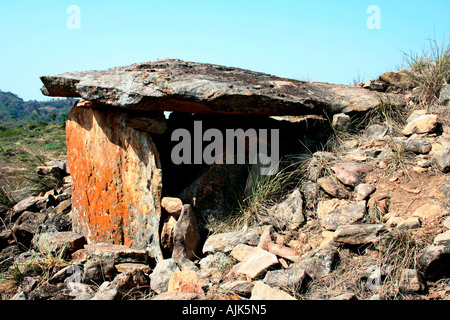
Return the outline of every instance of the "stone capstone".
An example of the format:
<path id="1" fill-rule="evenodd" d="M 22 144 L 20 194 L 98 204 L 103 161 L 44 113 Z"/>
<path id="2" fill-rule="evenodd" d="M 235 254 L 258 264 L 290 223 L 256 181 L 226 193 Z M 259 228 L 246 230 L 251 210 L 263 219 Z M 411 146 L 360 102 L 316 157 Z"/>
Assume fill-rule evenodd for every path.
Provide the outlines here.
<path id="1" fill-rule="evenodd" d="M 101 105 L 131 109 L 148 110 L 178 111 L 194 113 L 214 113 L 284 115 L 316 114 L 324 109 L 331 112 L 341 112 L 364 111 L 379 105 L 381 93 L 377 93 L 357 87 L 308 81 L 300 81 L 242 69 L 211 64 L 189 62 L 173 59 L 160 59 L 158 60 L 102 70 L 68 72 L 57 75 L 46 75 L 41 77 L 44 86 L 41 90 L 46 96 L 79 97 Z M 394 95 L 390 94 L 391 101 L 399 99 Z"/>

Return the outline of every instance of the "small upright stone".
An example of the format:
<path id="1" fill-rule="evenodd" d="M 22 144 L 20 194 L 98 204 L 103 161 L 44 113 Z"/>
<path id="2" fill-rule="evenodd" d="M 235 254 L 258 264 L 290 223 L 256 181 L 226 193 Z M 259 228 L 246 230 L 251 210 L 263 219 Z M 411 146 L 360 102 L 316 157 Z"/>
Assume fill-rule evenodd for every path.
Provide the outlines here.
<path id="1" fill-rule="evenodd" d="M 197 220 L 195 215 L 190 205 L 186 203 L 183 208 L 179 218 L 174 228 L 173 245 L 173 249 L 172 258 L 177 259 L 182 257 L 190 259 L 194 258 L 197 247 L 200 240 L 200 236 L 197 224 Z"/>

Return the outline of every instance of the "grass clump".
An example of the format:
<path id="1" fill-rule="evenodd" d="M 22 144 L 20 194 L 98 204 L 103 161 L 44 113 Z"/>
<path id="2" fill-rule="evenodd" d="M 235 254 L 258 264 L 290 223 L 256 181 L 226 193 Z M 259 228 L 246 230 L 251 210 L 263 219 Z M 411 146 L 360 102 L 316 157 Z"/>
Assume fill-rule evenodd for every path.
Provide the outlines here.
<path id="1" fill-rule="evenodd" d="M 401 230 L 388 237 L 382 239 L 376 244 L 379 252 L 377 264 L 384 272 L 384 280 L 381 284 L 379 291 L 384 295 L 396 299 L 401 293 L 402 274 L 405 269 L 418 269 L 418 259 L 422 249 L 432 241 L 425 236 L 419 236 L 407 230 Z"/>
<path id="2" fill-rule="evenodd" d="M 259 224 L 262 222 L 261 218 L 265 215 L 270 215 L 270 208 L 282 199 L 295 184 L 295 176 L 296 172 L 289 166 L 280 170 L 276 174 L 268 175 L 260 175 L 258 166 L 256 165 L 249 169 L 249 176 L 245 187 L 238 187 L 239 190 L 233 189 L 229 191 L 236 195 L 241 195 L 235 197 L 237 205 L 235 210 L 222 219 L 216 221 L 209 227 L 216 233 L 239 230 Z"/>
<path id="3" fill-rule="evenodd" d="M 421 52 L 408 53 L 403 53 L 404 58 L 404 62 L 407 68 L 410 79 L 414 85 L 419 89 L 419 100 L 423 107 L 428 109 L 430 105 L 438 99 L 442 87 L 446 80 L 450 74 L 450 45 L 440 44 L 434 40 L 429 40 L 428 47 L 424 48 Z"/>

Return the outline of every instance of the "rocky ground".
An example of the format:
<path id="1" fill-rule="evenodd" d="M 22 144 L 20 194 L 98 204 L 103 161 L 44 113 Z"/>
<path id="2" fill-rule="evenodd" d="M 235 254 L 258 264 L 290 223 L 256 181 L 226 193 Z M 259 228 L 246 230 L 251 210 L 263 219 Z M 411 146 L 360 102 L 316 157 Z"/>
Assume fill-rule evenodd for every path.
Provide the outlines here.
<path id="1" fill-rule="evenodd" d="M 162 198 L 162 205 L 168 216 L 161 229 L 161 244 L 172 253 L 171 258 L 151 259 L 148 252 L 119 245 L 87 244 L 85 238 L 72 231 L 71 198 L 71 176 L 66 162 L 55 161 L 37 169 L 38 174 L 54 176 L 61 181 L 61 187 L 40 195 L 26 198 L 1 214 L 0 250 L 0 299 L 33 300 L 194 299 L 256 300 L 267 299 L 328 299 L 339 300 L 362 299 L 417 299 L 421 300 L 450 299 L 450 127 L 445 113 L 447 100 L 428 110 L 412 107 L 404 124 L 396 122 L 381 110 L 371 117 L 382 116 L 382 121 L 370 121 L 356 131 L 349 115 L 339 114 L 334 116 L 333 125 L 336 134 L 334 148 L 313 153 L 298 169 L 302 171 L 302 178 L 294 189 L 266 212 L 258 224 L 226 232 L 214 232 L 205 239 L 201 239 L 195 214 L 189 205 L 176 198 Z M 369 90 L 385 90 L 389 79 L 379 79 L 364 85 Z M 414 92 L 408 91 L 410 102 L 414 106 Z"/>

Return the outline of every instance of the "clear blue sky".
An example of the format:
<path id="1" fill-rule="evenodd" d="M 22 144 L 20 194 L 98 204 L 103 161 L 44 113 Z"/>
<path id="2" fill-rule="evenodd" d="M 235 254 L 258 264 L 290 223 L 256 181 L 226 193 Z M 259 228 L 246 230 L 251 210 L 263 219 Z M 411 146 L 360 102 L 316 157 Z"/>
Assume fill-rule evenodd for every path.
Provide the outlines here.
<path id="1" fill-rule="evenodd" d="M 388 70 L 397 68 L 402 62 L 402 51 L 417 50 L 426 44 L 425 39 L 432 38 L 447 43 L 450 35 L 450 0 L 432 0 L 426 1 L 404 0 L 397 1 L 365 0 L 313 1 L 289 0 L 204 0 L 130 0 L 126 1 L 64 0 L 0 0 L 0 90 L 13 92 L 25 99 L 46 99 L 39 90 L 42 85 L 39 79 L 39 75 L 63 73 L 67 71 L 100 69 L 163 58 L 177 58 L 190 61 L 212 63 L 244 68 L 268 73 L 283 77 L 348 84 L 358 77 L 369 80 Z M 369 5 L 377 5 L 380 9 L 381 29 L 369 29 L 366 23 L 371 14 L 366 12 Z M 66 13 L 70 4 L 80 7 L 80 29 L 69 29 L 66 23 L 71 14 Z"/>

